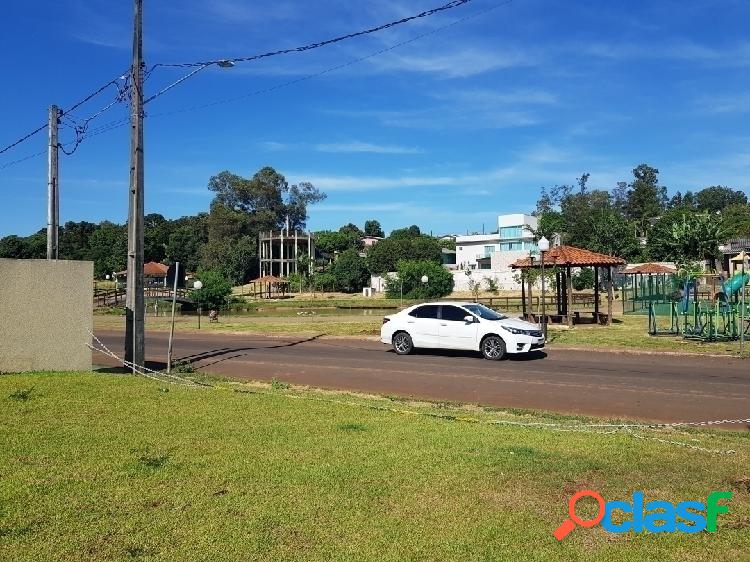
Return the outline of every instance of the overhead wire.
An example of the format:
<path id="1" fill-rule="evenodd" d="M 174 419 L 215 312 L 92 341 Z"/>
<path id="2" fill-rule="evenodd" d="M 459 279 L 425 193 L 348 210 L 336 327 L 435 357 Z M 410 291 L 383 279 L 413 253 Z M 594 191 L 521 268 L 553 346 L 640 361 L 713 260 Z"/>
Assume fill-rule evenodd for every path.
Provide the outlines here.
<path id="1" fill-rule="evenodd" d="M 444 5 L 374 27 L 316 42 L 296 47 L 284 49 L 242 57 L 183 63 L 158 63 L 153 67 L 201 67 L 215 64 L 228 63 L 247 62 L 270 57 L 315 49 L 350 39 L 384 30 L 418 19 L 426 17 L 464 5 L 473 0 L 453 0 Z"/>
<path id="2" fill-rule="evenodd" d="M 103 85 L 66 110 L 61 110 L 60 116 L 69 119 L 68 125 L 76 132 L 76 140 L 60 146 L 65 154 L 71 155 L 85 139 L 100 135 L 121 127 L 129 123 L 129 118 L 114 121 L 89 131 L 88 125 L 91 121 L 118 103 L 124 101 L 124 96 L 129 95 L 133 88 L 128 85 L 129 70 Z M 196 67 L 192 71 L 169 84 L 145 100 L 144 105 L 158 98 L 195 75 L 209 66 L 240 62 L 246 62 L 296 52 L 311 50 L 390 28 L 418 19 L 426 17 L 467 4 L 473 0 L 454 0 L 441 6 L 374 27 L 293 48 L 278 50 L 250 56 L 189 63 L 158 63 L 145 70 L 144 81 L 159 67 Z M 507 0 L 434 29 L 368 54 L 305 76 L 245 94 L 172 111 L 157 113 L 149 116 L 162 116 L 201 109 L 232 102 L 294 85 L 364 61 L 406 45 L 492 11 L 509 4 L 514 0 Z M 82 126 L 69 114 L 113 85 L 118 88 L 118 95 L 114 100 L 83 121 Z M 45 124 L 0 150 L 0 154 L 16 146 L 47 128 Z M 41 155 L 44 151 L 1 165 L 0 170 Z M 119 87 L 119 80 L 125 80 L 125 87 Z M 69 151 L 61 147 L 73 145 L 73 149 Z"/>
<path id="3" fill-rule="evenodd" d="M 332 66 L 320 71 L 271 86 L 252 91 L 242 95 L 225 98 L 206 103 L 173 110 L 150 114 L 149 117 L 155 117 L 171 115 L 204 109 L 219 105 L 238 101 L 294 85 L 359 63 L 412 43 L 493 11 L 507 5 L 511 4 L 514 0 L 507 0 L 494 5 L 423 33 L 362 56 L 337 65 Z M 193 72 L 174 83 L 175 85 L 193 74 Z M 199 70 L 207 67 L 203 66 Z"/>
<path id="4" fill-rule="evenodd" d="M 101 86 L 94 91 L 75 103 L 69 108 L 64 110 L 60 110 L 60 116 L 64 115 L 74 111 L 101 93 L 112 85 L 117 85 L 119 80 L 123 79 L 127 76 L 127 72 L 120 74 L 118 77 L 111 80 Z M 0 155 L 24 142 L 44 130 L 48 128 L 48 123 L 44 123 L 44 124 L 35 129 L 13 142 L 0 149 Z"/>

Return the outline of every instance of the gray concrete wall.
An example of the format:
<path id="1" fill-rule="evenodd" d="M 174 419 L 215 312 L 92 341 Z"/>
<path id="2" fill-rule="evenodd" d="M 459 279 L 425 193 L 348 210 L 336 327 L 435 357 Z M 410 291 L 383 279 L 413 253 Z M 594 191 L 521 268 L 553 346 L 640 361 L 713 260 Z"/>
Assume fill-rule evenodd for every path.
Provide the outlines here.
<path id="1" fill-rule="evenodd" d="M 0 259 L 0 372 L 18 372 L 34 370 L 91 370 L 91 350 L 85 346 L 90 340 L 93 321 L 93 262 Z"/>

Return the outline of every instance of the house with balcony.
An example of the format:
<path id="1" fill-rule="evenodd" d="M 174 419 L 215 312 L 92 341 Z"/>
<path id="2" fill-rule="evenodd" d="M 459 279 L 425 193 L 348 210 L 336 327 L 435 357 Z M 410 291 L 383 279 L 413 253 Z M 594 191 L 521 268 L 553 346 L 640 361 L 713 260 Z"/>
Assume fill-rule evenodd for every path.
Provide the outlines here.
<path id="1" fill-rule="evenodd" d="M 502 288 L 513 289 L 517 284 L 514 280 L 514 273 L 509 266 L 515 261 L 537 251 L 537 246 L 530 229 L 538 228 L 538 217 L 524 214 L 508 214 L 498 216 L 497 231 L 491 234 L 476 234 L 456 237 L 456 261 L 457 273 L 454 277 L 456 287 L 459 291 L 468 283 L 469 277 L 465 272 L 472 272 L 471 279 L 478 280 L 486 278 L 494 278 Z"/>

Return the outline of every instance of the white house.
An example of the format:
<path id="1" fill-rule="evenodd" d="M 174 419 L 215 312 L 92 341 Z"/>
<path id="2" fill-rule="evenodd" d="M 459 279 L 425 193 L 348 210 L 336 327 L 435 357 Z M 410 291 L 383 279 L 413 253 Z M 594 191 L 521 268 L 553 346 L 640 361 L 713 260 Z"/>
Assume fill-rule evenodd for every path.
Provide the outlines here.
<path id="1" fill-rule="evenodd" d="M 494 278 L 500 289 L 516 289 L 518 284 L 514 281 L 514 272 L 510 268 L 510 264 L 523 257 L 527 257 L 531 251 L 537 253 L 537 245 L 530 230 L 538 228 L 538 220 L 534 216 L 521 214 L 498 215 L 498 228 L 495 234 L 456 236 L 456 264 L 457 270 L 454 274 L 455 286 L 457 290 L 466 290 L 470 280 L 482 282 L 486 278 Z M 471 276 L 466 275 L 466 271 L 472 271 Z"/>

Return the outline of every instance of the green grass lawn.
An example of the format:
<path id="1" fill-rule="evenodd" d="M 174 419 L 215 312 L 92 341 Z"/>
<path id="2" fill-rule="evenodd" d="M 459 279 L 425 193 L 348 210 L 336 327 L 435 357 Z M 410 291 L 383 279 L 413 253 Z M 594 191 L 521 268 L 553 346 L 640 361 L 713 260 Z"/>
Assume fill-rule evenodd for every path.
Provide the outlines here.
<path id="1" fill-rule="evenodd" d="M 397 402 L 382 398 L 290 389 L 282 385 L 224 385 L 223 390 L 177 387 L 123 375 L 75 374 L 0 375 L 0 559 L 18 561 L 63 560 L 369 560 L 544 561 L 627 560 L 692 561 L 747 560 L 750 549 L 749 433 L 695 431 L 648 434 L 714 449 L 736 449 L 734 455 L 716 455 L 622 434 L 575 433 L 466 422 L 375 409 L 386 406 L 413 412 L 459 415 L 482 421 L 541 419 L 530 414 Z M 644 490 L 648 499 L 704 501 L 711 490 L 733 490 L 729 514 L 720 516 L 718 533 L 630 535 L 611 535 L 599 528 L 577 529 L 560 544 L 551 533 L 566 516 L 568 496 L 584 488 L 599 490 L 606 499 L 627 499 L 633 491 Z"/>
<path id="2" fill-rule="evenodd" d="M 294 312 L 283 308 L 275 311 L 270 310 L 250 315 L 232 314 L 221 315 L 219 323 L 209 324 L 207 316 L 202 319 L 201 330 L 216 332 L 234 332 L 256 334 L 354 336 L 375 336 L 379 334 L 383 316 L 394 311 L 374 311 L 368 315 L 356 310 L 349 314 L 344 311 L 322 311 L 310 316 L 299 316 Z M 581 325 L 569 330 L 551 326 L 549 332 L 549 347 L 578 347 L 597 350 L 636 350 L 737 355 L 740 342 L 721 342 L 705 343 L 687 340 L 680 337 L 652 337 L 647 334 L 647 316 L 627 316 L 615 317 L 615 323 L 609 327 L 593 325 Z M 97 329 L 124 329 L 125 319 L 121 314 L 109 314 L 101 313 L 94 316 L 94 324 Z M 146 315 L 146 328 L 150 330 L 169 330 L 169 317 Z M 197 331 L 197 318 L 193 316 L 179 316 L 176 320 L 176 331 Z"/>
<path id="3" fill-rule="evenodd" d="M 548 333 L 551 347 L 557 345 L 578 346 L 590 349 L 599 349 L 603 348 L 678 352 L 687 353 L 739 354 L 739 342 L 700 342 L 672 336 L 649 336 L 648 331 L 648 316 L 630 315 L 615 317 L 613 326 L 607 327 L 592 325 L 575 326 L 572 330 L 549 329 Z"/>

